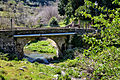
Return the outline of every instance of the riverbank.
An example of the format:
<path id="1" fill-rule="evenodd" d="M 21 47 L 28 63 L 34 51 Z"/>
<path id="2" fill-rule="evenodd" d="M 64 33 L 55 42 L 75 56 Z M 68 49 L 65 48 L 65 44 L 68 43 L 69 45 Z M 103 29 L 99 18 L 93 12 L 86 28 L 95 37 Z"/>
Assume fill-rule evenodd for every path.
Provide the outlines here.
<path id="1" fill-rule="evenodd" d="M 109 80 L 107 79 L 114 80 L 119 80 L 120 78 L 120 69 L 119 62 L 120 52 L 120 48 L 113 47 L 109 47 L 111 48 L 104 50 L 98 54 L 94 57 L 89 57 L 84 56 L 84 54 L 79 53 L 78 57 L 77 57 L 74 59 L 68 59 L 63 61 L 63 62 L 46 64 L 40 64 L 36 62 L 35 63 L 31 63 L 25 60 L 19 61 L 11 60 L 13 61 L 0 60 L 0 78 L 3 80 L 92 80 L 99 80 L 104 79 Z M 78 51 L 74 51 L 75 54 L 79 52 Z"/>

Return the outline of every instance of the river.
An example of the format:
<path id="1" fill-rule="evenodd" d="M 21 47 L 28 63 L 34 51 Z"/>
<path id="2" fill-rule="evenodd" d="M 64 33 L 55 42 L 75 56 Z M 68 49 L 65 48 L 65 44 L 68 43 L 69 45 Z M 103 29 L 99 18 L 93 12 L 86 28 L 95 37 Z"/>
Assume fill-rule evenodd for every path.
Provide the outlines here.
<path id="1" fill-rule="evenodd" d="M 29 62 L 34 63 L 32 62 L 37 62 L 42 63 L 49 64 L 49 62 L 52 58 L 53 60 L 53 57 L 57 55 L 50 53 L 44 53 L 34 52 L 28 51 L 24 51 L 25 53 L 25 57 L 26 55 L 25 60 L 26 58 Z"/>

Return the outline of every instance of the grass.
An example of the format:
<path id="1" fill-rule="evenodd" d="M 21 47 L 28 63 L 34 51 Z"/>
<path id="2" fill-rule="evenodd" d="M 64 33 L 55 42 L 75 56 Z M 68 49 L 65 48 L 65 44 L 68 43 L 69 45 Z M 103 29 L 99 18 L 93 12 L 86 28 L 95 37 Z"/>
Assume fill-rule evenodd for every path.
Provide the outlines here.
<path id="1" fill-rule="evenodd" d="M 2 11 L 0 11 L 0 16 L 4 17 L 9 16 L 8 12 Z"/>
<path id="2" fill-rule="evenodd" d="M 56 77 L 54 76 L 57 75 L 58 75 L 58 80 L 72 80 L 72 78 L 77 78 L 83 80 L 81 79 L 92 80 L 119 80 L 120 78 L 120 67 L 119 62 L 120 52 L 120 48 L 111 47 L 109 48 L 104 50 L 98 54 L 94 57 L 90 57 L 88 58 L 82 54 L 79 53 L 79 57 L 74 58 L 76 59 L 71 60 L 69 59 L 63 62 L 52 64 L 52 65 L 56 67 L 53 67 L 49 65 L 40 64 L 36 63 L 31 63 L 24 60 L 25 61 L 10 61 L 0 60 L 0 79 L 5 80 L 51 80 Z M 62 71 L 66 72 L 65 73 L 65 75 L 62 74 Z"/>
<path id="3" fill-rule="evenodd" d="M 34 63 L 30 63 L 26 61 L 8 61 L 0 60 L 0 80 L 2 79 L 3 80 L 51 80 L 56 77 L 53 76 L 56 75 L 58 73 L 60 73 L 60 69 L 58 69 L 42 64 Z"/>
<path id="4" fill-rule="evenodd" d="M 35 51 L 39 52 L 40 53 L 49 53 L 56 54 L 56 50 L 50 43 L 52 42 L 48 41 L 37 41 L 39 42 L 32 43 L 26 46 L 25 47 L 26 50 Z"/>

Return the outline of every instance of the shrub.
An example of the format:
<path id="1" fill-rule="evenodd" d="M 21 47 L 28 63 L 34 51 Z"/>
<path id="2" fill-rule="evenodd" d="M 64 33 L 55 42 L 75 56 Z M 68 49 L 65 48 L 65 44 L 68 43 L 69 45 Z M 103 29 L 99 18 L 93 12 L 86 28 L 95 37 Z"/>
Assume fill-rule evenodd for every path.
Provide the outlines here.
<path id="1" fill-rule="evenodd" d="M 0 76 L 0 80 L 5 80 L 5 79 L 1 74 Z"/>
<path id="2" fill-rule="evenodd" d="M 0 60 L 8 60 L 8 56 L 7 58 L 8 54 L 5 54 L 0 52 Z"/>
<path id="3" fill-rule="evenodd" d="M 119 72 L 120 73 L 119 69 L 120 71 L 120 65 L 119 64 L 120 60 L 119 56 L 120 58 L 120 48 L 117 48 L 113 46 L 112 47 L 108 47 L 105 49 L 100 53 L 97 53 L 99 54 L 94 57 L 94 59 L 99 63 L 96 63 L 95 67 L 96 65 L 96 68 L 93 74 L 95 79 L 103 79 L 101 80 L 106 79 L 111 79 L 111 80 L 115 79 L 117 79 L 115 80 L 120 79 L 119 75 L 120 76 Z"/>
<path id="4" fill-rule="evenodd" d="M 43 27 L 43 24 L 40 24 L 32 26 L 35 28 L 39 28 Z"/>
<path id="5" fill-rule="evenodd" d="M 56 17 L 52 17 L 49 22 L 49 26 L 54 27 L 58 27 L 59 25 L 57 21 Z"/>

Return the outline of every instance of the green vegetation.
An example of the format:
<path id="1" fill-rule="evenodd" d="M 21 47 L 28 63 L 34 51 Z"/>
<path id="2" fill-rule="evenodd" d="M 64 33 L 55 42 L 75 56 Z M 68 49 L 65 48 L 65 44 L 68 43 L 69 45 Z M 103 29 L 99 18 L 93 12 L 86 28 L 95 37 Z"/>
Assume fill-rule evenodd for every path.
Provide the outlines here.
<path id="1" fill-rule="evenodd" d="M 69 19 L 72 18 L 84 19 L 89 19 L 92 21 L 94 21 L 92 26 L 96 28 L 98 32 L 96 35 L 92 35 L 92 36 L 89 34 L 84 35 L 83 42 L 84 42 L 88 45 L 89 45 L 86 49 L 84 48 L 82 53 L 83 54 L 79 56 L 83 58 L 78 58 L 73 60 L 69 60 L 66 62 L 65 62 L 58 64 L 62 67 L 68 68 L 68 70 L 64 70 L 69 74 L 67 75 L 71 75 L 75 77 L 84 77 L 87 79 L 98 80 L 119 80 L 120 78 L 120 64 L 119 66 L 120 60 L 120 38 L 120 10 L 119 5 L 120 7 L 120 2 L 117 0 L 114 1 L 114 0 L 109 1 L 109 5 L 104 3 L 108 1 L 108 0 L 103 1 L 101 2 L 97 1 L 97 4 L 95 1 L 89 0 L 85 0 L 83 5 L 75 6 L 74 5 L 78 3 L 75 3 L 80 1 L 76 0 L 71 0 L 65 1 L 67 0 L 61 0 L 61 2 L 59 6 L 61 12 L 62 9 L 64 13 L 64 14 L 62 13 L 61 15 L 66 15 Z M 81 76 L 80 71 L 81 73 L 84 69 L 85 71 L 82 76 Z M 64 5 L 64 4 L 66 5 L 61 7 L 61 5 Z M 90 14 L 89 12 L 88 8 L 89 10 L 90 8 Z M 103 2 L 104 4 L 102 4 Z M 82 8 L 83 7 L 85 8 Z M 70 14 L 71 13 L 73 14 Z"/>
<path id="2" fill-rule="evenodd" d="M 8 16 L 8 12 L 2 11 L 0 11 L 0 16 L 4 16 L 2 17 L 7 16 Z"/>
<path id="3" fill-rule="evenodd" d="M 56 50 L 50 43 L 50 41 L 37 41 L 39 42 L 32 43 L 26 46 L 25 45 L 25 49 L 32 51 L 36 51 L 40 53 L 51 53 L 56 54 Z"/>
<path id="4" fill-rule="evenodd" d="M 120 60 L 120 48 L 112 47 L 107 48 L 109 49 L 105 49 L 101 52 L 94 56 L 87 58 L 85 58 L 87 57 L 83 55 L 85 54 L 81 54 L 79 55 L 80 57 L 75 58 L 77 59 L 72 60 L 68 60 L 62 63 L 57 64 L 57 66 L 60 66 L 66 73 L 67 74 L 76 78 L 86 78 L 88 80 L 88 79 L 97 80 L 119 80 L 120 78 L 120 64 L 119 66 Z"/>
<path id="5" fill-rule="evenodd" d="M 71 18 L 73 19 L 73 21 L 77 19 L 79 23 L 80 20 L 91 20 L 91 18 L 83 15 L 81 12 L 86 12 L 86 13 L 91 15 L 92 16 L 99 16 L 101 14 L 108 14 L 107 8 L 108 9 L 112 9 L 110 10 L 117 8 L 119 8 L 120 7 L 119 2 L 119 0 L 101 0 L 103 1 L 97 0 L 60 0 L 60 3 L 58 5 L 58 10 L 60 15 L 65 16 L 66 16 L 66 21 L 67 25 L 69 23 Z M 101 9 L 105 10 L 105 9 L 107 10 L 103 12 L 100 8 L 100 7 L 104 7 Z"/>
<path id="6" fill-rule="evenodd" d="M 58 27 L 59 25 L 56 17 L 52 17 L 49 22 L 49 26 L 54 27 Z"/>
<path id="7" fill-rule="evenodd" d="M 60 27 L 65 27 L 66 25 L 64 21 L 62 21 L 58 23 L 59 26 Z M 52 27 L 48 25 L 43 27 L 48 27 L 46 28 L 50 27 Z M 57 27 L 58 27 L 58 26 L 54 26 Z"/>
<path id="8" fill-rule="evenodd" d="M 59 22 L 59 26 L 61 27 L 65 27 L 66 25 L 64 21 L 60 21 L 62 22 Z"/>
<path id="9" fill-rule="evenodd" d="M 120 7 L 120 1 L 116 0 L 101 0 L 103 1 L 98 0 L 94 1 L 95 0 L 60 0 L 59 6 L 59 13 L 62 15 L 66 16 L 66 21 L 67 19 L 69 24 L 69 20 L 82 20 L 87 22 L 89 21 L 94 23 L 90 25 L 95 28 L 96 28 L 96 33 L 91 35 L 92 34 L 86 34 L 81 37 L 77 36 L 73 39 L 72 43 L 74 48 L 65 52 L 67 53 L 63 58 L 63 60 L 59 60 L 59 63 L 56 63 L 51 66 L 53 67 L 49 67 L 52 65 L 46 65 L 35 63 L 30 63 L 26 61 L 4 61 L 9 59 L 4 55 L 0 54 L 0 78 L 4 80 L 5 79 L 9 80 L 12 79 L 23 79 L 30 80 L 28 79 L 39 80 L 41 79 L 46 80 L 50 80 L 54 78 L 55 76 L 53 75 L 58 75 L 58 80 L 71 80 L 74 78 L 90 80 L 119 80 L 120 78 Z M 56 52 L 54 48 L 50 45 L 50 42 L 42 41 L 38 41 L 37 43 L 33 43 L 26 46 L 24 48 L 33 51 L 37 51 L 41 53 L 54 53 Z M 63 24 L 66 22 L 62 22 L 58 24 Z M 49 22 L 53 24 L 53 20 Z M 73 55 L 77 58 L 74 58 L 72 54 L 75 54 Z"/>
<path id="10" fill-rule="evenodd" d="M 57 69 L 43 64 L 34 63 L 30 63 L 26 61 L 8 61 L 0 60 L 0 80 L 51 80 L 56 77 L 53 76 L 59 73 L 60 73 L 60 69 L 58 67 Z"/>

